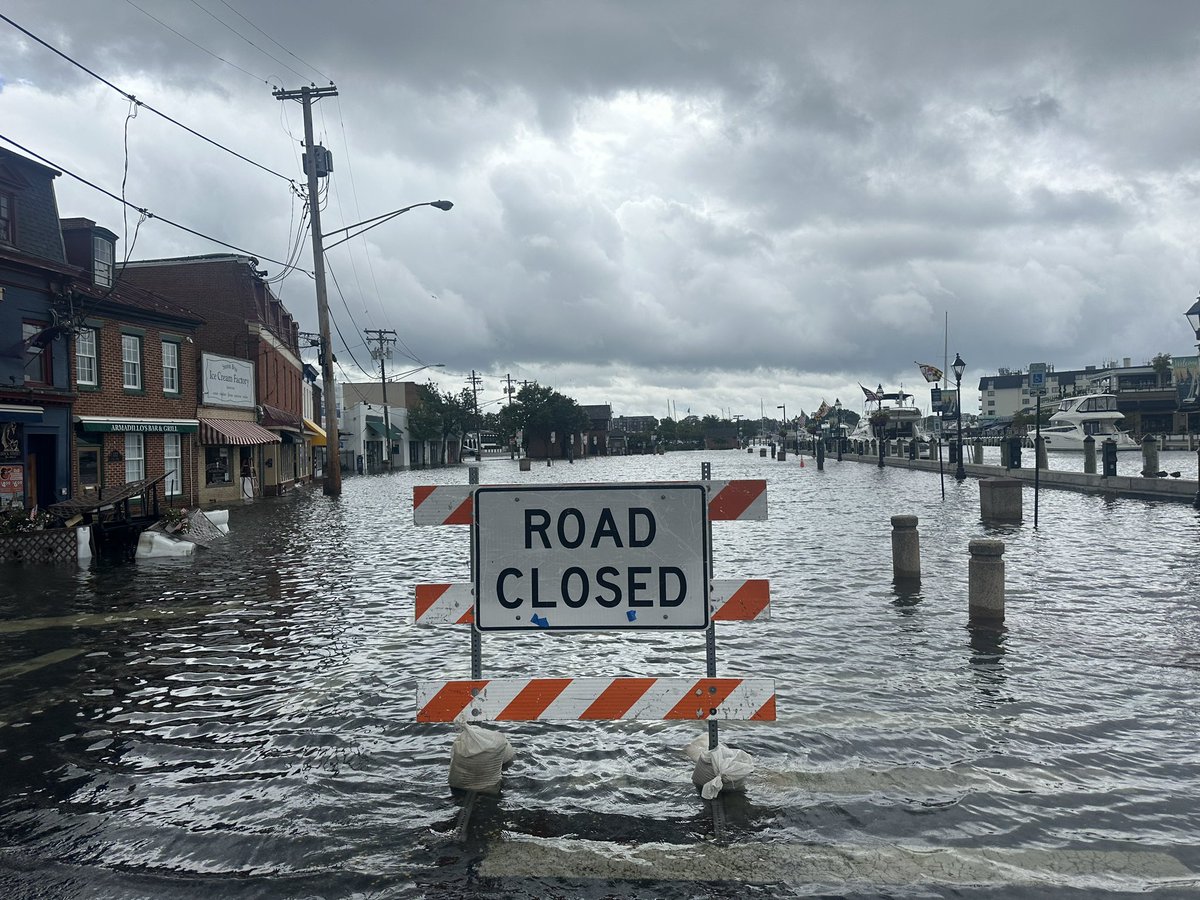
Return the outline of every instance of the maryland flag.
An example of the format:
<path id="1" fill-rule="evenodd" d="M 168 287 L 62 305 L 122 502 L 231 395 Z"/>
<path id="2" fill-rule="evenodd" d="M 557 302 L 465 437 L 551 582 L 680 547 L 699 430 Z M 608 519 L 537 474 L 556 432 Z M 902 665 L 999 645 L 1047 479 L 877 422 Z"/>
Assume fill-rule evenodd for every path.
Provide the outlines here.
<path id="1" fill-rule="evenodd" d="M 943 380 L 943 372 L 935 366 L 918 362 L 917 364 L 923 375 L 926 381 L 931 383 Z"/>
<path id="2" fill-rule="evenodd" d="M 831 409 L 827 403 L 823 399 L 818 410 L 814 413 L 813 418 L 815 420 L 819 420 L 825 417 Z"/>

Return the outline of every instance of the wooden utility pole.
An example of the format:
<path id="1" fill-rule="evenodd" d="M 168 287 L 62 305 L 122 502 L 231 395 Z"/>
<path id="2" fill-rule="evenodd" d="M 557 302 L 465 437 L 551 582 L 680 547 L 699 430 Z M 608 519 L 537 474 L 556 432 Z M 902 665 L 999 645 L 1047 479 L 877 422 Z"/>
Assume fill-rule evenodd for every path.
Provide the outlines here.
<path id="1" fill-rule="evenodd" d="M 312 103 L 324 97 L 338 96 L 336 88 L 331 84 L 327 87 L 305 86 L 298 90 L 278 90 L 272 93 L 279 100 L 296 100 L 302 104 L 305 135 L 305 169 L 307 176 L 309 213 L 311 217 L 314 271 L 321 350 L 321 364 L 323 379 L 322 397 L 324 406 L 324 425 L 326 432 L 326 458 L 323 491 L 327 496 L 340 497 L 342 490 L 340 449 L 329 313 L 320 219 L 320 207 L 318 195 L 318 177 L 326 177 L 331 168 L 327 151 L 313 143 Z"/>
<path id="2" fill-rule="evenodd" d="M 396 342 L 396 331 L 389 329 L 364 329 L 365 334 L 376 342 L 376 346 L 371 349 L 371 356 L 379 360 L 385 433 L 384 442 L 386 461 L 386 470 L 391 473 L 393 466 L 392 461 L 390 425 L 390 413 L 387 396 L 387 382 L 385 372 L 385 361 L 392 357 L 392 347 Z"/>

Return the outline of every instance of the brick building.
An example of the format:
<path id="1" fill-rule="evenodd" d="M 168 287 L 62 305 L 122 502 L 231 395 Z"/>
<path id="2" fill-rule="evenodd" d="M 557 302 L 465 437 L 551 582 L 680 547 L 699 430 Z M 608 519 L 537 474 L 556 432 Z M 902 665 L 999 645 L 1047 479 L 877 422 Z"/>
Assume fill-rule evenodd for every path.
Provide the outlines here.
<path id="1" fill-rule="evenodd" d="M 313 428 L 304 429 L 304 364 L 300 357 L 298 324 L 274 294 L 254 256 L 215 254 L 194 257 L 133 261 L 122 267 L 122 279 L 167 298 L 173 303 L 203 317 L 195 338 L 201 357 L 200 388 L 200 442 L 206 458 L 202 492 L 205 502 L 221 502 L 244 467 L 249 466 L 263 495 L 277 495 L 310 478 Z M 233 380 L 219 383 L 226 373 Z"/>
<path id="2" fill-rule="evenodd" d="M 198 439 L 195 333 L 204 319 L 150 292 L 114 280 L 112 262 L 115 257 L 116 235 L 87 218 L 62 219 L 62 232 L 67 258 L 85 274 L 70 294 L 71 387 L 75 390 L 72 495 L 77 498 L 96 496 L 105 488 L 163 475 L 162 494 L 169 504 L 193 506 L 198 502 L 197 467 L 201 452 Z"/>

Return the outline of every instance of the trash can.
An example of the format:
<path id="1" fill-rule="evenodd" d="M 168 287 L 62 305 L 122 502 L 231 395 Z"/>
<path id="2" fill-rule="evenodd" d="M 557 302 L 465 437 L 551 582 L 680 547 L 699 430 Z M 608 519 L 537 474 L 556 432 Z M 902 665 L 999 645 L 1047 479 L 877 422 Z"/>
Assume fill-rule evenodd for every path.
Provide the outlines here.
<path id="1" fill-rule="evenodd" d="M 1115 477 L 1117 473 L 1117 445 L 1114 439 L 1106 439 L 1102 445 L 1102 473 L 1103 477 Z"/>
<path id="2" fill-rule="evenodd" d="M 1021 468 L 1021 460 L 1022 438 L 1018 436 L 1008 437 L 1009 453 L 1009 468 L 1016 469 Z"/>

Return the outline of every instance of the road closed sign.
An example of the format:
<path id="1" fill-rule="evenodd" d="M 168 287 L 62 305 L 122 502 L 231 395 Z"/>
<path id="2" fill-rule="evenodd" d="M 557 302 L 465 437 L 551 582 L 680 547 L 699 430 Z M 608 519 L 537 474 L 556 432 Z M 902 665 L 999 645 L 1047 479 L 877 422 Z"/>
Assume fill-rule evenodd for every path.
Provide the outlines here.
<path id="1" fill-rule="evenodd" d="M 707 496 L 702 484 L 665 484 L 488 486 L 476 490 L 474 500 L 475 623 L 480 630 L 702 629 L 709 624 L 709 562 Z"/>

